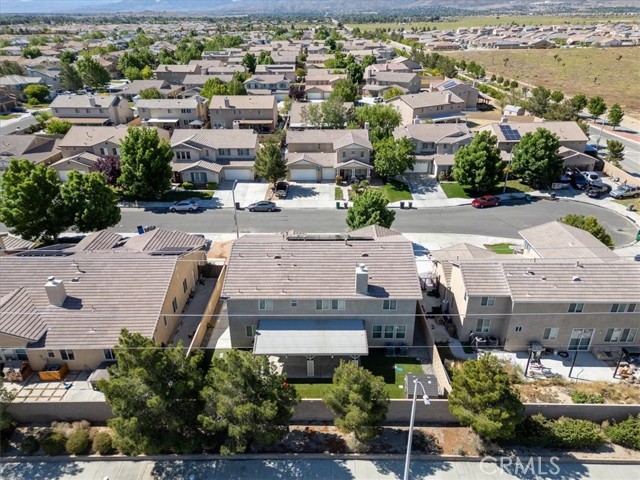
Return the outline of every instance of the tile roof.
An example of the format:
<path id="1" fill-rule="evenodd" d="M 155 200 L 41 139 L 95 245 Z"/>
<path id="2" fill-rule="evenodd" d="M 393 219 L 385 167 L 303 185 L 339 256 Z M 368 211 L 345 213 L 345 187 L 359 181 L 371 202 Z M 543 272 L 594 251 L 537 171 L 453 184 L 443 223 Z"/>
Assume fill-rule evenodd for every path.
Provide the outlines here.
<path id="1" fill-rule="evenodd" d="M 171 146 L 175 147 L 181 144 L 191 145 L 199 147 L 208 147 L 213 149 L 226 148 L 233 148 L 256 149 L 258 146 L 258 136 L 256 132 L 251 129 L 207 129 L 197 130 L 175 129 L 171 137 Z"/>
<path id="2" fill-rule="evenodd" d="M 122 236 L 114 232 L 106 230 L 103 230 L 91 233 L 69 250 L 84 251 L 110 250 L 123 240 Z"/>
<path id="3" fill-rule="evenodd" d="M 534 132 L 539 128 L 547 129 L 558 136 L 560 141 L 583 141 L 587 143 L 588 139 L 576 121 L 557 121 L 547 122 L 538 122 L 526 123 L 518 122 L 507 122 L 512 130 L 518 131 L 521 137 L 527 133 Z M 497 136 L 499 142 L 503 142 L 514 141 L 506 139 L 500 128 L 501 123 L 492 123 L 487 126 L 482 128 L 481 130 L 489 129 L 493 134 Z"/>
<path id="4" fill-rule="evenodd" d="M 467 138 L 471 138 L 472 135 L 467 126 L 460 123 L 445 123 L 433 124 L 421 123 L 419 124 L 410 124 L 398 127 L 393 132 L 394 138 L 409 137 L 424 142 L 442 143 L 446 139 L 450 139 L 451 142 L 456 142 Z"/>
<path id="5" fill-rule="evenodd" d="M 7 233 L 2 232 L 4 233 L 0 233 L 0 249 L 13 250 L 21 250 L 32 249 L 35 245 L 35 243 Z"/>
<path id="6" fill-rule="evenodd" d="M 354 143 L 370 149 L 373 148 L 369 139 L 368 131 L 363 129 L 353 130 L 329 130 L 307 129 L 301 131 L 291 130 L 287 131 L 287 135 L 286 140 L 288 144 L 309 143 L 329 143 L 333 144 L 333 148 L 337 149 Z"/>
<path id="7" fill-rule="evenodd" d="M 0 300 L 0 333 L 33 341 L 40 339 L 45 332 L 46 326 L 43 320 L 32 301 L 27 291 L 24 288 L 20 287 L 3 296 Z"/>
<path id="8" fill-rule="evenodd" d="M 120 97 L 109 95 L 100 95 L 96 96 L 84 95 L 58 95 L 49 106 L 52 108 L 83 108 L 87 109 L 106 108 L 116 105 L 120 102 Z"/>
<path id="9" fill-rule="evenodd" d="M 222 96 L 224 95 L 217 96 L 215 95 L 211 97 L 209 109 L 272 109 L 276 108 L 276 100 L 274 95 L 252 95 Z M 229 103 L 229 107 L 225 107 L 225 99 L 228 99 Z"/>
<path id="10" fill-rule="evenodd" d="M 206 240 L 202 237 L 186 233 L 179 231 L 175 231 L 158 228 L 137 236 L 132 237 L 126 241 L 123 248 L 128 251 L 151 252 L 169 248 L 178 248 L 182 247 L 192 249 L 197 249 L 202 247 L 206 244 Z"/>
<path id="11" fill-rule="evenodd" d="M 124 125 L 119 125 L 115 126 L 72 126 L 63 139 L 59 142 L 59 147 L 76 147 L 81 146 L 92 147 L 100 143 L 108 141 L 115 144 L 120 144 L 128 132 L 128 128 L 135 128 Z M 169 139 L 169 132 L 163 129 L 158 129 L 155 127 L 145 127 L 156 129 L 161 139 Z"/>
<path id="12" fill-rule="evenodd" d="M 179 99 L 175 98 L 159 99 L 140 99 L 136 102 L 136 106 L 138 109 L 143 108 L 147 108 L 152 109 L 156 108 L 163 109 L 183 109 L 181 108 L 197 109 L 200 103 L 195 96 L 189 98 Z"/>
<path id="13" fill-rule="evenodd" d="M 416 94 L 403 95 L 399 97 L 399 99 L 394 101 L 402 101 L 412 108 L 420 108 L 444 105 L 456 103 L 465 103 L 465 101 L 456 95 L 448 91 L 444 92 L 423 92 Z M 450 101 L 447 101 L 447 95 L 451 95 Z"/>

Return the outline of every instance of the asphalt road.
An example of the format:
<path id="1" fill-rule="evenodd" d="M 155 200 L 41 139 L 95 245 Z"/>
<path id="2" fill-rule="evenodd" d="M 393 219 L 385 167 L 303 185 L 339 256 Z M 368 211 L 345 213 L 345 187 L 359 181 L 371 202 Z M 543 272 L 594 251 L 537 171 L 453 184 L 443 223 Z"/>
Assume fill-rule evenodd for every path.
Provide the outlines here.
<path id="1" fill-rule="evenodd" d="M 589 126 L 589 133 L 590 143 L 595 145 L 600 137 L 599 148 L 599 156 L 603 159 L 606 155 L 607 140 L 611 139 L 620 141 L 625 145 L 624 158 L 620 165 L 628 172 L 636 176 L 640 176 L 640 143 L 614 135 L 604 129 L 601 133 L 600 127 Z"/>
<path id="2" fill-rule="evenodd" d="M 468 206 L 403 210 L 396 210 L 396 219 L 392 227 L 400 232 L 413 233 L 455 233 L 517 238 L 519 230 L 551 221 L 571 213 L 595 216 L 607 229 L 618 246 L 635 240 L 636 228 L 628 219 L 604 208 L 588 204 L 561 200 L 556 201 L 538 200 L 530 204 L 509 206 L 505 204 L 498 207 L 479 210 Z M 345 223 L 346 211 L 330 209 L 298 209 L 267 213 L 237 211 L 239 233 L 276 233 L 295 229 L 307 233 L 335 233 L 348 230 Z M 124 209 L 121 222 L 112 229 L 119 232 L 135 232 L 138 225 L 149 225 L 195 233 L 235 233 L 233 209 L 208 210 L 195 213 L 171 213 L 167 211 L 151 211 Z"/>

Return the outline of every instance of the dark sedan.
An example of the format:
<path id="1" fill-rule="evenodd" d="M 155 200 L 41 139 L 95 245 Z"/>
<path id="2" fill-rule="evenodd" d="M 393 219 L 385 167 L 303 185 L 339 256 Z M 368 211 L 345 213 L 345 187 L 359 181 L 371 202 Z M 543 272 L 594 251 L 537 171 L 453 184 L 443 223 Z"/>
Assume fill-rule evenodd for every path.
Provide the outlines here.
<path id="1" fill-rule="evenodd" d="M 611 186 L 604 184 L 592 184 L 587 188 L 585 192 L 588 197 L 593 198 L 599 198 L 603 196 L 608 195 L 612 190 Z"/>
<path id="2" fill-rule="evenodd" d="M 501 199 L 496 196 L 489 195 L 480 197 L 473 200 L 471 204 L 474 208 L 481 208 L 498 206 L 501 202 Z"/>

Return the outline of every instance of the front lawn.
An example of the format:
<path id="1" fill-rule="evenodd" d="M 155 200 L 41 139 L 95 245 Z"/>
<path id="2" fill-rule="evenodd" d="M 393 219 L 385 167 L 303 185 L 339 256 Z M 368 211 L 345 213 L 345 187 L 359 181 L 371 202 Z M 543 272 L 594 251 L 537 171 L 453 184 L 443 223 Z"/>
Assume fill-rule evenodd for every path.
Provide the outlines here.
<path id="1" fill-rule="evenodd" d="M 0 115 L 0 120 L 7 120 L 20 117 L 20 114 L 14 113 L 9 113 L 11 114 Z"/>
<path id="2" fill-rule="evenodd" d="M 343 189 L 340 187 L 336 186 L 335 189 L 335 200 L 343 200 Z"/>
<path id="3" fill-rule="evenodd" d="M 640 211 L 640 199 L 636 198 L 627 198 L 623 199 L 619 199 L 621 200 L 616 199 L 612 200 L 615 202 L 625 206 L 626 207 L 633 204 L 635 207 L 635 211 Z"/>
<path id="4" fill-rule="evenodd" d="M 492 251 L 497 254 L 513 254 L 516 252 L 511 248 L 509 243 L 500 243 L 498 244 L 488 244 L 483 246 L 486 248 Z"/>
<path id="5" fill-rule="evenodd" d="M 534 191 L 530 186 L 524 184 L 519 180 L 507 180 L 507 186 L 506 193 L 526 193 Z M 503 193 L 504 187 L 504 182 L 501 182 L 496 188 L 492 194 L 499 194 Z"/>
<path id="6" fill-rule="evenodd" d="M 210 200 L 213 196 L 215 190 L 171 190 L 164 193 L 159 201 L 172 202 L 195 198 L 203 200 Z"/>
<path id="7" fill-rule="evenodd" d="M 440 185 L 447 197 L 448 198 L 471 198 L 458 182 L 440 182 Z"/>
<path id="8" fill-rule="evenodd" d="M 506 192 L 504 188 L 504 182 L 501 182 L 491 191 L 487 194 L 498 195 L 503 193 L 526 193 L 531 192 L 534 190 L 527 185 L 523 184 L 521 180 L 508 180 Z M 473 195 L 473 193 L 466 190 L 457 182 L 440 182 L 440 185 L 448 198 L 476 198 L 482 195 Z"/>
<path id="9" fill-rule="evenodd" d="M 410 192 L 408 187 L 405 183 L 395 180 L 391 180 L 381 188 L 382 189 L 390 203 L 396 202 L 398 201 L 413 200 L 412 194 Z"/>

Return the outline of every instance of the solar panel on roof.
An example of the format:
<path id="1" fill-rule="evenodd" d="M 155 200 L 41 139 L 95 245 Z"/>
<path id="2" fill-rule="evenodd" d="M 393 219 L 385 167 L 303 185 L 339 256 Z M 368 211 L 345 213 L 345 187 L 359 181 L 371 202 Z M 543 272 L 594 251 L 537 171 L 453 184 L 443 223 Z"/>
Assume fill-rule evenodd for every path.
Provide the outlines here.
<path id="1" fill-rule="evenodd" d="M 443 86 L 443 88 L 448 89 L 448 88 L 452 88 L 453 86 L 457 85 L 457 82 L 453 81 L 448 81 L 450 82 L 446 82 Z"/>
<path id="2" fill-rule="evenodd" d="M 506 140 L 510 141 L 514 141 L 522 139 L 521 138 L 520 133 L 516 130 L 512 129 L 511 126 L 507 125 L 500 125 L 499 127 Z"/>

